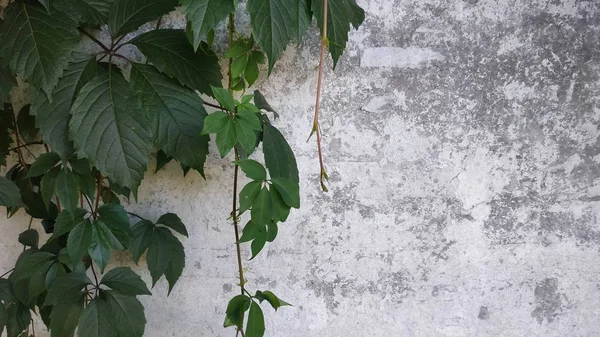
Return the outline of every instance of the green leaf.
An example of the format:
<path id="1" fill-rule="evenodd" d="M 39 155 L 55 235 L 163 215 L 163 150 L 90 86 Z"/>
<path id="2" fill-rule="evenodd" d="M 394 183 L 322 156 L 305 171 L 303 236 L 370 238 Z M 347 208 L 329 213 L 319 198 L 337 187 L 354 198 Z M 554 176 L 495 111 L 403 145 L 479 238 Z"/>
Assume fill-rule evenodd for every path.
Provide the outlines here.
<path id="1" fill-rule="evenodd" d="M 47 95 L 41 90 L 34 93 L 32 98 L 31 113 L 36 119 L 36 125 L 40 130 L 42 134 L 42 140 L 51 147 L 53 151 L 60 155 L 63 158 L 67 158 L 73 150 L 71 141 L 69 140 L 68 127 L 70 116 L 69 111 L 74 100 L 81 87 L 94 78 L 97 72 L 97 68 L 96 57 L 85 54 L 75 53 L 74 56 L 75 59 L 64 72 L 63 76 L 59 81 L 52 95 L 52 101 L 49 100 Z M 79 3 L 83 0 L 77 0 Z"/>
<path id="2" fill-rule="evenodd" d="M 25 255 L 19 259 L 11 276 L 14 281 L 18 281 L 27 278 L 31 277 L 37 273 L 41 270 L 45 268 L 46 270 L 51 266 L 47 263 L 56 258 L 56 255 L 47 252 L 40 251 L 34 252 Z"/>
<path id="3" fill-rule="evenodd" d="M 73 272 L 57 278 L 53 286 L 49 290 L 46 296 L 44 306 L 73 302 L 83 298 L 84 294 L 82 289 L 88 285 L 92 285 L 92 282 L 87 275 L 81 272 Z"/>
<path id="4" fill-rule="evenodd" d="M 266 187 L 263 187 L 259 193 L 254 201 L 251 212 L 251 218 L 253 223 L 260 224 L 266 224 L 271 220 L 273 212 L 273 205 L 270 193 Z"/>
<path id="5" fill-rule="evenodd" d="M 84 216 L 88 213 L 84 210 L 79 208 L 72 214 L 65 210 L 59 213 L 55 221 L 55 226 L 52 238 L 56 238 L 64 234 L 68 233 L 77 225 L 84 220 Z"/>
<path id="6" fill-rule="evenodd" d="M 176 78 L 179 82 L 188 87 L 206 94 L 212 95 L 211 86 L 221 86 L 222 75 L 221 74 L 217 56 L 203 43 L 196 53 L 193 47 L 189 43 L 183 30 L 177 30 L 159 29 L 142 34 L 138 36 L 131 41 L 148 59 L 157 69 L 171 77 Z"/>
<path id="7" fill-rule="evenodd" d="M 46 274 L 45 281 L 45 285 L 47 289 L 50 289 L 55 283 L 57 278 L 58 278 L 67 274 L 67 272 L 63 264 L 59 263 L 53 263 Z"/>
<path id="8" fill-rule="evenodd" d="M 140 103 L 121 74 L 116 69 L 95 78 L 81 89 L 71 110 L 70 133 L 80 158 L 88 158 L 91 164 L 100 170 L 103 175 L 108 177 L 119 185 L 135 190 L 140 184 L 148 162 L 151 149 L 151 140 L 149 126 Z M 89 123 L 90 119 L 96 122 Z"/>
<path id="9" fill-rule="evenodd" d="M 253 221 L 248 221 L 246 225 L 244 226 L 242 235 L 240 239 L 239 240 L 240 243 L 248 242 L 253 240 L 262 235 L 264 236 L 265 230 L 265 225 L 263 224 L 258 224 L 251 222 Z"/>
<path id="10" fill-rule="evenodd" d="M 178 238 L 177 238 L 169 232 L 169 234 L 164 233 L 167 237 L 169 242 L 169 258 L 170 260 L 166 270 L 165 271 L 165 277 L 169 283 L 169 287 L 168 294 L 170 294 L 176 283 L 182 274 L 183 270 L 185 266 L 185 255 L 184 248 Z"/>
<path id="11" fill-rule="evenodd" d="M 47 12 L 50 12 L 50 0 L 38 0 L 39 3 L 45 8 Z"/>
<path id="12" fill-rule="evenodd" d="M 259 76 L 259 70 L 258 65 L 255 59 L 251 56 L 250 56 L 244 72 L 244 77 L 247 82 L 248 82 L 248 86 L 252 86 L 258 78 Z"/>
<path id="13" fill-rule="evenodd" d="M 153 223 L 147 220 L 141 220 L 133 226 L 132 231 L 132 236 L 131 240 L 129 244 L 129 251 L 131 252 L 133 260 L 137 264 L 141 256 L 148 248 L 152 240 L 154 227 Z"/>
<path id="14" fill-rule="evenodd" d="M 298 35 L 296 31 L 297 23 L 296 25 L 298 7 L 293 0 L 249 0 L 247 4 L 247 9 L 250 13 L 253 35 L 259 44 L 267 54 L 269 63 L 269 73 L 272 69 L 275 62 L 281 55 L 292 38 Z"/>
<path id="15" fill-rule="evenodd" d="M 156 157 L 156 167 L 154 173 L 156 173 L 166 166 L 173 158 L 169 156 L 163 151 L 158 149 Z"/>
<path id="16" fill-rule="evenodd" d="M 0 334 L 2 334 L 7 322 L 8 318 L 7 312 L 5 307 L 4 305 L 0 305 Z"/>
<path id="17" fill-rule="evenodd" d="M 240 120 L 246 123 L 252 129 L 258 131 L 262 131 L 262 124 L 256 114 L 256 113 L 250 111 L 244 110 L 242 110 L 236 114 L 236 121 Z M 250 104 L 246 104 L 252 107 L 254 107 L 254 106 Z"/>
<path id="18" fill-rule="evenodd" d="M 251 300 L 248 296 L 244 295 L 237 295 L 232 298 L 227 305 L 226 314 L 230 321 L 235 325 L 240 328 L 243 326 L 244 316 L 244 312 L 249 308 Z"/>
<path id="19" fill-rule="evenodd" d="M 116 337 L 119 333 L 117 330 L 117 321 L 114 316 L 112 307 L 101 295 L 93 299 L 84 310 L 79 321 L 78 330 L 78 337 Z"/>
<path id="20" fill-rule="evenodd" d="M 5 62 L 9 62 L 10 69 L 26 81 L 41 89 L 50 96 L 60 77 L 71 59 L 71 52 L 79 45 L 79 35 L 76 29 L 76 23 L 61 13 L 54 10 L 49 14 L 42 6 L 29 5 L 22 1 L 17 1 L 6 8 L 5 15 L 6 20 L 0 27 L 0 40 L 4 43 L 0 53 L 0 58 Z"/>
<path id="21" fill-rule="evenodd" d="M 146 322 L 143 306 L 137 298 L 121 294 L 114 291 L 104 291 L 103 294 L 111 309 L 119 336 L 136 337 L 142 337 L 144 333 Z"/>
<path id="22" fill-rule="evenodd" d="M 50 317 L 50 337 L 72 337 L 78 324 L 81 315 L 84 309 L 83 300 L 79 299 L 79 300 L 71 302 L 58 304 L 52 308 L 52 311 Z"/>
<path id="23" fill-rule="evenodd" d="M 53 152 L 47 152 L 49 153 L 44 153 L 38 156 L 38 157 L 28 170 L 26 177 L 36 177 L 41 175 L 49 171 L 57 165 L 60 161 L 60 156 Z"/>
<path id="24" fill-rule="evenodd" d="M 276 188 L 271 188 L 269 191 L 271 195 L 273 202 L 273 219 L 277 221 L 286 221 L 289 215 L 290 211 L 290 207 L 284 201 L 281 195 Z"/>
<path id="25" fill-rule="evenodd" d="M 26 305 L 20 303 L 16 303 L 8 306 L 7 311 L 7 316 L 8 318 L 6 326 L 7 333 L 7 337 L 21 337 L 21 333 L 29 326 L 31 319 L 31 313 L 29 309 Z"/>
<path id="26" fill-rule="evenodd" d="M 150 272 L 152 279 L 152 287 L 154 287 L 156 283 L 165 272 L 166 271 L 170 261 L 170 243 L 168 235 L 166 233 L 170 234 L 169 230 L 162 228 L 156 228 L 153 233 L 150 245 L 148 249 L 147 258 L 148 269 Z"/>
<path id="27" fill-rule="evenodd" d="M 55 192 L 56 183 L 56 179 L 61 169 L 60 167 L 56 167 L 42 176 L 40 183 L 40 192 L 46 208 L 48 208 L 51 202 Z"/>
<path id="28" fill-rule="evenodd" d="M 242 160 L 236 162 L 237 166 L 238 164 L 242 170 L 246 175 L 250 179 L 258 181 L 262 181 L 266 180 L 267 176 L 266 175 L 266 171 L 262 164 L 254 160 L 248 159 Z"/>
<path id="29" fill-rule="evenodd" d="M 216 99 L 220 104 L 223 107 L 227 110 L 232 112 L 235 111 L 235 102 L 230 92 L 226 89 L 212 86 L 211 88 L 213 94 Z"/>
<path id="30" fill-rule="evenodd" d="M 155 145 L 169 156 L 174 158 L 184 165 L 194 168 L 203 175 L 203 169 L 208 151 L 209 137 L 200 135 L 204 120 L 207 114 L 203 106 L 203 102 L 196 92 L 182 86 L 176 81 L 157 71 L 154 67 L 132 62 L 131 79 L 132 86 L 139 96 L 151 122 Z"/>
<path id="31" fill-rule="evenodd" d="M 267 231 L 266 236 L 265 238 L 267 242 L 273 242 L 277 236 L 278 232 L 278 226 L 276 222 L 275 222 L 272 221 L 267 224 Z"/>
<path id="32" fill-rule="evenodd" d="M 327 37 L 329 47 L 333 60 L 333 66 L 335 67 L 346 46 L 348 39 L 348 35 L 351 24 L 356 30 L 362 24 L 365 18 L 364 10 L 358 6 L 354 0 L 328 0 Z M 312 10 L 322 33 L 323 30 L 323 0 L 311 0 Z"/>
<path id="33" fill-rule="evenodd" d="M 230 0 L 180 0 L 182 11 L 186 16 L 188 21 L 189 21 L 192 34 L 192 44 L 195 50 L 197 50 L 202 40 L 207 33 L 218 26 L 218 24 L 226 18 L 228 14 L 234 11 L 234 1 Z"/>
<path id="34" fill-rule="evenodd" d="M 92 225 L 92 242 L 88 251 L 90 257 L 98 264 L 103 274 L 111 255 L 111 247 L 122 251 L 123 247 L 119 242 L 118 239 L 114 236 L 108 227 L 103 222 L 99 221 Z"/>
<path id="35" fill-rule="evenodd" d="M 241 214 L 247 210 L 251 208 L 258 194 L 261 190 L 262 186 L 262 181 L 252 181 L 245 186 L 240 192 L 239 203 L 240 203 L 239 214 Z"/>
<path id="36" fill-rule="evenodd" d="M 63 206 L 68 212 L 73 213 L 77 207 L 80 197 L 79 192 L 79 188 L 75 177 L 71 170 L 67 168 L 63 168 L 58 174 L 56 178 L 55 187 L 55 191 L 60 201 Z"/>
<path id="37" fill-rule="evenodd" d="M 204 126 L 201 134 L 208 135 L 208 134 L 217 133 L 224 129 L 227 125 L 231 118 L 227 113 L 221 111 L 217 111 L 210 114 L 205 118 L 204 122 Z"/>
<path id="38" fill-rule="evenodd" d="M 4 103 L 10 103 L 10 93 L 12 89 L 16 84 L 15 78 L 10 70 L 7 66 L 0 65 L 0 109 Z"/>
<path id="39" fill-rule="evenodd" d="M 223 129 L 217 133 L 216 139 L 216 143 L 220 154 L 223 159 L 231 150 L 235 144 L 237 140 L 235 129 L 235 126 L 233 120 L 229 119 Z"/>
<path id="40" fill-rule="evenodd" d="M 77 224 L 69 234 L 67 242 L 67 247 L 70 259 L 74 266 L 81 261 L 91 244 L 92 240 L 92 225 L 89 219 L 86 219 Z"/>
<path id="41" fill-rule="evenodd" d="M 122 205 L 111 203 L 107 204 L 104 204 L 98 208 L 98 220 L 103 222 L 110 230 L 110 231 L 118 240 L 123 247 L 127 247 L 130 241 L 131 236 L 131 232 L 128 214 Z"/>
<path id="42" fill-rule="evenodd" d="M 163 15 L 167 14 L 173 10 L 178 4 L 178 0 L 114 0 L 108 16 L 108 26 L 111 37 L 115 38 L 135 30 L 145 23 L 156 19 Z"/>
<path id="43" fill-rule="evenodd" d="M 11 207 L 23 207 L 24 205 L 21 199 L 20 189 L 11 181 L 3 177 L 0 177 L 0 206 Z"/>
<path id="44" fill-rule="evenodd" d="M 35 118 L 29 114 L 30 110 L 30 104 L 26 104 L 28 105 L 23 106 L 19 112 L 17 118 L 17 124 L 20 137 L 26 142 L 31 142 L 35 140 L 39 131 L 35 126 Z"/>
<path id="45" fill-rule="evenodd" d="M 275 113 L 277 118 L 278 116 L 275 111 L 266 100 L 264 96 L 259 90 L 255 90 L 254 93 L 254 103 L 259 109 Z"/>
<path id="46" fill-rule="evenodd" d="M 241 55 L 234 59 L 231 66 L 231 75 L 235 78 L 241 76 L 244 72 L 248 63 L 248 56 L 246 55 Z"/>
<path id="47" fill-rule="evenodd" d="M 113 290 L 127 296 L 146 295 L 151 295 L 151 293 L 144 282 L 139 275 L 132 271 L 131 268 L 125 267 L 119 267 L 111 270 L 103 276 L 101 283 L 107 286 Z"/>
<path id="48" fill-rule="evenodd" d="M 37 230 L 33 229 L 29 229 L 19 234 L 18 241 L 25 246 L 31 247 L 33 248 L 37 248 L 39 243 L 39 234 Z"/>
<path id="49" fill-rule="evenodd" d="M 293 152 L 283 135 L 274 127 L 270 125 L 264 125 L 263 132 L 263 148 L 265 163 L 271 177 L 272 178 L 284 178 L 292 181 L 298 183 L 298 170 L 296 160 Z"/>
<path id="50" fill-rule="evenodd" d="M 94 27 L 98 27 L 107 24 L 108 20 L 107 20 L 113 0 L 53 0 L 53 6 L 70 16 L 75 20 L 81 23 Z"/>
<path id="51" fill-rule="evenodd" d="M 264 317 L 262 310 L 258 304 L 254 300 L 251 304 L 248 317 L 248 321 L 245 336 L 248 337 L 264 337 L 265 328 Z"/>
<path id="52" fill-rule="evenodd" d="M 256 293 L 254 297 L 258 299 L 261 303 L 265 300 L 270 303 L 273 308 L 277 311 L 281 306 L 290 306 L 290 304 L 280 299 L 274 294 L 270 291 L 256 291 Z"/>
<path id="53" fill-rule="evenodd" d="M 255 131 L 251 124 L 244 119 L 236 118 L 234 124 L 234 128 L 237 140 L 242 147 L 247 153 L 251 153 L 257 145 L 257 136 Z"/>
<path id="54" fill-rule="evenodd" d="M 185 226 L 182 221 L 176 214 L 171 213 L 167 213 L 163 215 L 158 219 L 157 224 L 161 224 L 172 229 L 181 234 L 187 237 L 189 237 L 189 235 Z"/>
<path id="55" fill-rule="evenodd" d="M 251 260 L 255 258 L 260 252 L 264 247 L 266 243 L 266 232 L 261 231 L 257 237 L 252 241 L 251 245 L 251 249 L 252 255 Z M 264 229 L 264 226 L 260 226 L 263 227 Z"/>
<path id="56" fill-rule="evenodd" d="M 299 189 L 298 184 L 287 179 L 283 178 L 273 178 L 271 180 L 274 186 L 280 194 L 287 205 L 291 207 L 298 208 L 300 207 L 300 202 Z"/>
<path id="57" fill-rule="evenodd" d="M 13 292 L 12 285 L 10 281 L 8 279 L 0 278 L 0 301 L 2 301 L 6 304 L 8 304 L 16 301 L 15 296 Z"/>

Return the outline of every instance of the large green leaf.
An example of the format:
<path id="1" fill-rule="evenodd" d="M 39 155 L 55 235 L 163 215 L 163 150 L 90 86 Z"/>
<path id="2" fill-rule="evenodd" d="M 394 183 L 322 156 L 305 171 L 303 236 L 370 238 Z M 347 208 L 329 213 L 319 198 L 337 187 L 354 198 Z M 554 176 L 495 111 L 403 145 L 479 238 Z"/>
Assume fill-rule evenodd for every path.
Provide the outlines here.
<path id="1" fill-rule="evenodd" d="M 265 124 L 263 130 L 263 148 L 265 163 L 271 177 L 272 178 L 284 178 L 296 183 L 299 183 L 297 163 L 293 152 L 286 140 L 276 127 Z"/>
<path id="2" fill-rule="evenodd" d="M 131 268 L 125 267 L 119 267 L 111 270 L 102 278 L 101 283 L 107 286 L 115 291 L 127 296 L 146 295 L 151 295 L 151 293 L 139 275 L 132 271 Z"/>
<path id="3" fill-rule="evenodd" d="M 18 187 L 14 183 L 8 179 L 0 176 L 0 206 L 11 207 L 20 207 L 24 206 L 21 197 L 20 191 Z"/>
<path id="4" fill-rule="evenodd" d="M 169 234 L 164 233 L 167 237 L 169 242 L 169 258 L 170 260 L 166 270 L 165 271 L 165 277 L 169 283 L 169 287 L 168 294 L 170 294 L 176 283 L 182 274 L 183 270 L 185 266 L 185 255 L 184 248 L 178 238 L 177 238 L 169 232 Z"/>
<path id="5" fill-rule="evenodd" d="M 75 20 L 82 23 L 96 27 L 103 25 L 107 23 L 107 19 L 113 0 L 53 0 L 53 7 L 55 7 L 69 15 Z"/>
<path id="6" fill-rule="evenodd" d="M 31 277 L 41 270 L 45 268 L 46 270 L 51 266 L 47 263 L 56 258 L 54 254 L 46 252 L 40 251 L 36 251 L 29 253 L 26 250 L 20 258 L 19 258 L 11 277 L 14 281 L 25 279 Z"/>
<path id="7" fill-rule="evenodd" d="M 54 305 L 76 301 L 83 298 L 84 292 L 81 290 L 85 287 L 92 284 L 91 280 L 84 273 L 78 272 L 73 272 L 57 278 L 53 286 L 49 290 L 45 300 L 45 305 Z"/>
<path id="8" fill-rule="evenodd" d="M 365 18 L 364 10 L 356 4 L 355 0 L 328 0 L 327 35 L 329 50 L 332 56 L 334 69 L 346 46 L 348 39 L 348 35 L 351 24 L 356 30 L 362 24 Z M 317 21 L 319 28 L 323 31 L 323 0 L 311 0 L 312 10 Z"/>
<path id="9" fill-rule="evenodd" d="M 4 62 L 8 62 L 11 70 L 19 75 L 26 81 L 42 89 L 49 97 L 71 58 L 71 53 L 79 42 L 79 35 L 76 29 L 76 22 L 58 11 L 54 10 L 49 14 L 44 8 L 38 5 L 30 5 L 23 1 L 16 1 L 6 9 L 5 16 L 6 20 L 0 27 L 0 40 L 2 44 L 0 55 Z"/>
<path id="10" fill-rule="evenodd" d="M 135 30 L 146 22 L 156 19 L 162 15 L 166 14 L 175 9 L 178 4 L 178 0 L 114 0 L 108 18 L 108 24 L 110 35 L 114 38 L 125 34 Z"/>
<path id="11" fill-rule="evenodd" d="M 67 247 L 69 255 L 71 262 L 75 265 L 81 261 L 91 244 L 92 240 L 92 226 L 90 220 L 86 219 L 75 226 L 69 234 L 67 242 Z"/>
<path id="12" fill-rule="evenodd" d="M 50 316 L 50 337 L 72 337 L 78 324 L 81 314 L 84 309 L 83 300 L 79 299 L 79 300 L 66 303 L 62 303 L 54 306 Z"/>
<path id="13" fill-rule="evenodd" d="M 151 31 L 140 35 L 131 41 L 148 59 L 158 69 L 169 76 L 176 78 L 179 82 L 188 87 L 206 94 L 212 95 L 211 85 L 220 87 L 222 78 L 217 56 L 209 48 L 204 42 L 196 53 L 190 44 L 183 30 L 160 29 Z"/>
<path id="14" fill-rule="evenodd" d="M 111 232 L 109 228 L 102 222 L 98 221 L 93 224 L 92 231 L 92 241 L 90 246 L 88 252 L 93 261 L 97 263 L 103 274 L 111 255 L 112 249 L 118 241 Z"/>
<path id="15" fill-rule="evenodd" d="M 206 114 L 201 98 L 193 91 L 180 85 L 176 80 L 171 79 L 157 71 L 155 67 L 136 63 L 132 63 L 131 82 L 134 89 L 138 94 L 151 121 L 155 145 L 169 156 L 174 158 L 184 165 L 194 168 L 203 175 L 203 169 L 208 151 L 209 136 L 200 135 Z"/>
<path id="16" fill-rule="evenodd" d="M 271 195 L 266 187 L 263 187 L 256 197 L 253 204 L 251 211 L 251 218 L 253 223 L 260 224 L 265 224 L 272 220 L 271 219 L 273 214 L 273 203 L 271 197 Z"/>
<path id="17" fill-rule="evenodd" d="M 103 299 L 102 296 L 98 296 L 91 301 L 82 313 L 78 327 L 78 337 L 118 337 L 117 322 L 112 311 L 112 307 L 107 300 Z"/>
<path id="18" fill-rule="evenodd" d="M 95 58 L 85 54 L 75 54 L 75 59 L 65 71 L 63 76 L 59 81 L 52 95 L 52 101 L 41 91 L 36 92 L 33 97 L 30 113 L 35 116 L 36 125 L 41 131 L 43 141 L 51 147 L 53 151 L 57 153 L 64 158 L 68 157 L 72 151 L 72 145 L 68 136 L 68 123 L 70 118 L 69 111 L 77 93 L 81 88 L 85 84 L 95 77 L 97 72 L 97 64 Z"/>
<path id="19" fill-rule="evenodd" d="M 251 23 L 254 36 L 259 44 L 268 55 L 269 71 L 273 68 L 275 62 L 281 55 L 290 41 L 296 39 L 304 33 L 310 21 L 306 8 L 301 8 L 304 1 L 298 0 L 249 0 L 247 6 L 251 19 Z"/>
<path id="20" fill-rule="evenodd" d="M 31 319 L 31 313 L 28 307 L 21 303 L 15 303 L 8 306 L 7 311 L 7 322 L 6 327 L 7 333 L 7 337 L 20 337 L 22 332 L 29 326 Z"/>
<path id="21" fill-rule="evenodd" d="M 55 238 L 70 232 L 74 227 L 84 220 L 84 216 L 88 213 L 86 210 L 79 208 L 72 214 L 65 210 L 58 214 L 55 220 L 55 226 L 52 238 Z"/>
<path id="22" fill-rule="evenodd" d="M 60 162 L 60 156 L 53 152 L 47 152 L 49 153 L 44 153 L 38 156 L 38 157 L 34 162 L 28 169 L 26 177 L 36 177 L 41 175 L 49 171 Z"/>
<path id="23" fill-rule="evenodd" d="M 150 272 L 152 279 L 152 285 L 153 287 L 160 278 L 165 272 L 170 262 L 170 242 L 166 233 L 170 233 L 169 229 L 161 228 L 156 228 L 153 232 L 152 239 L 148 249 L 147 258 L 148 269 Z"/>
<path id="24" fill-rule="evenodd" d="M 151 149 L 151 140 L 148 122 L 140 103 L 121 74 L 117 70 L 113 70 L 99 76 L 84 86 L 78 94 L 71 110 L 70 133 L 80 158 L 88 158 L 91 164 L 119 185 L 135 190 L 140 184 L 148 162 Z"/>
<path id="25" fill-rule="evenodd" d="M 230 0 L 181 0 L 182 10 L 186 16 L 191 26 L 191 30 L 193 39 L 193 43 L 194 50 L 197 50 L 201 42 L 210 30 L 216 28 L 218 24 L 226 18 L 228 14 L 234 11 L 234 1 Z"/>
<path id="26" fill-rule="evenodd" d="M 144 311 L 144 307 L 136 297 L 128 296 L 112 291 L 105 291 L 103 293 L 110 308 L 116 324 L 116 328 L 120 336 L 135 337 L 142 337 L 144 333 L 146 322 Z"/>

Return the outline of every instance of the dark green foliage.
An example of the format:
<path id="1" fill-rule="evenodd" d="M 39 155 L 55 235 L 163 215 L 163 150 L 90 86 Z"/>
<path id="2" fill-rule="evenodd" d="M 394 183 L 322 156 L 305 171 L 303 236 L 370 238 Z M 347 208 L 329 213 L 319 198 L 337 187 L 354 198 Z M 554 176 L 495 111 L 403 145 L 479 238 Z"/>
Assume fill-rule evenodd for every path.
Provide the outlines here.
<path id="1" fill-rule="evenodd" d="M 278 236 L 280 223 L 288 218 L 291 208 L 300 208 L 299 176 L 295 155 L 280 131 L 272 125 L 266 113 L 279 117 L 259 91 L 244 96 L 244 91 L 258 80 L 266 54 L 269 73 L 290 42 L 301 42 L 314 16 L 321 25 L 322 2 L 302 0 L 249 0 L 247 5 L 252 33 L 249 37 L 232 31 L 229 48 L 220 59 L 211 49 L 216 30 L 236 10 L 237 0 L 14 0 L 6 9 L 0 32 L 0 166 L 14 163 L 0 179 L 0 203 L 11 217 L 21 209 L 36 220 L 16 238 L 24 247 L 8 279 L 0 279 L 0 333 L 6 330 L 8 337 L 22 337 L 35 311 L 55 337 L 103 337 L 143 337 L 146 324 L 144 308 L 136 296 L 152 294 L 138 273 L 127 267 L 108 268 L 113 252 L 128 250 L 136 265 L 145 256 L 153 287 L 164 275 L 170 295 L 184 270 L 186 253 L 182 241 L 191 234 L 181 218 L 170 212 L 150 221 L 127 211 L 120 201 L 133 195 L 136 201 L 152 152 L 156 152 L 156 172 L 175 159 L 185 175 L 193 168 L 203 176 L 211 134 L 221 157 L 232 156 L 236 167 L 250 180 L 239 192 L 239 201 L 231 213 L 236 227 L 240 216 L 250 217 L 236 245 L 249 242 L 253 259 Z M 224 326 L 235 326 L 249 337 L 262 337 L 265 333 L 264 315 L 259 303 L 267 301 L 275 310 L 289 304 L 268 291 L 256 291 L 254 297 L 246 290 L 228 302 Z M 328 45 L 336 64 L 347 42 L 350 25 L 357 27 L 364 19 L 364 13 L 353 0 L 329 0 Z M 180 6 L 188 21 L 186 29 L 159 29 L 156 20 Z M 31 98 L 17 113 L 9 95 L 17 84 L 17 76 L 29 85 Z M 146 57 L 145 63 L 134 62 L 119 53 L 125 44 L 137 49 Z M 221 64 L 231 61 L 227 89 L 222 88 Z M 111 41 L 105 45 L 94 37 L 98 28 L 108 32 Z M 97 44 L 94 52 L 82 54 L 81 42 Z M 40 242 L 39 224 L 51 235 L 47 242 Z M 256 149 L 263 150 L 264 160 L 254 155 Z M 209 95 L 212 103 L 205 102 L 199 93 Z M 132 227 L 130 215 L 140 218 Z"/>

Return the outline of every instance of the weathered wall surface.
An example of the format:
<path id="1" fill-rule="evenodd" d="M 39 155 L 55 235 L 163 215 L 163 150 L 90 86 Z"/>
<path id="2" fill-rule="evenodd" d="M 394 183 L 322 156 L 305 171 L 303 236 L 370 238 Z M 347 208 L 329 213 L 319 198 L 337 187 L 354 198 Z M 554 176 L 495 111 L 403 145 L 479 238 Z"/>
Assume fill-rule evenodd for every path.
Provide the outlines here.
<path id="1" fill-rule="evenodd" d="M 600 27 L 600 4 L 594 0 L 382 0 L 359 1 L 368 14 L 361 31 L 351 33 L 349 48 L 335 72 L 326 71 L 323 108 L 324 149 L 331 182 L 330 193 L 319 192 L 315 144 L 305 142 L 310 130 L 316 83 L 317 37 L 309 38 L 301 48 L 289 48 L 269 79 L 257 84 L 283 116 L 277 123 L 289 138 L 300 163 L 303 204 L 280 229 L 279 238 L 256 259 L 246 263 L 250 289 L 268 288 L 295 305 L 275 313 L 267 308 L 267 336 L 295 337 L 316 336 L 600 336 Z M 168 210 L 182 215 L 192 234 L 185 242 L 187 266 L 171 297 L 166 297 L 166 282 L 159 282 L 152 297 L 144 298 L 149 322 L 145 336 L 234 336 L 234 331 L 221 328 L 227 299 L 236 293 L 236 269 L 232 227 L 228 223 L 232 171 L 230 163 L 213 155 L 208 161 L 206 182 L 194 173 L 183 179 L 175 163 L 155 175 L 149 173 L 141 189 L 139 204 L 130 207 L 151 219 Z M 0 220 L 0 271 L 10 269 L 19 250 L 15 238 L 28 224 L 24 217 L 16 221 Z M 114 265 L 128 264 L 126 256 L 115 256 Z M 174 15 L 170 25 L 182 25 L 181 16 Z M 135 269 L 150 279 L 143 263 Z"/>

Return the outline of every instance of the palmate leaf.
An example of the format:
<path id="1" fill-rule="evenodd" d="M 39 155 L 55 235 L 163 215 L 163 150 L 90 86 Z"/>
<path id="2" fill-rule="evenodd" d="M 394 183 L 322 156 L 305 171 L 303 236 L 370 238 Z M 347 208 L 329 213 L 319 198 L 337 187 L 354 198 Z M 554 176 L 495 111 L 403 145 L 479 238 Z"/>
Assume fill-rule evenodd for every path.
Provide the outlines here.
<path id="1" fill-rule="evenodd" d="M 114 38 L 125 34 L 135 30 L 143 24 L 149 21 L 157 19 L 160 16 L 166 14 L 175 9 L 178 4 L 178 0 L 114 0 L 108 18 L 108 24 L 110 35 Z"/>
<path id="2" fill-rule="evenodd" d="M 131 41 L 148 59 L 157 69 L 171 77 L 175 78 L 182 84 L 192 89 L 211 95 L 211 85 L 220 87 L 222 77 L 217 57 L 204 42 L 196 53 L 187 38 L 184 30 L 163 29 L 155 30 L 139 35 Z"/>
<path id="3" fill-rule="evenodd" d="M 306 0 L 249 0 L 247 6 L 249 12 L 251 17 L 251 23 L 254 36 L 259 44 L 264 50 L 268 57 L 269 71 L 271 71 L 276 61 L 281 55 L 289 42 L 293 39 L 297 39 L 304 34 L 310 22 L 310 16 L 306 9 Z"/>
<path id="4" fill-rule="evenodd" d="M 216 28 L 218 24 L 226 18 L 228 14 L 234 11 L 234 1 L 230 0 L 182 0 L 181 3 L 183 13 L 185 14 L 191 26 L 192 37 L 194 50 L 197 50 L 204 37 L 210 30 Z"/>
<path id="5" fill-rule="evenodd" d="M 54 152 L 58 153 L 61 157 L 66 158 L 72 151 L 72 145 L 69 140 L 68 133 L 69 111 L 77 93 L 81 88 L 85 84 L 95 77 L 97 73 L 97 64 L 94 57 L 84 54 L 75 54 L 74 60 L 65 71 L 63 76 L 59 81 L 52 95 L 52 102 L 49 101 L 47 96 L 41 91 L 33 95 L 30 113 L 35 116 L 36 125 L 41 131 L 43 140 L 46 144 L 50 145 Z"/>
<path id="6" fill-rule="evenodd" d="M 53 10 L 50 14 L 40 5 L 30 5 L 23 1 L 16 1 L 6 9 L 5 16 L 6 20 L 0 27 L 0 40 L 2 44 L 0 55 L 3 61 L 8 63 L 12 71 L 19 74 L 24 80 L 42 89 L 49 97 L 68 63 L 71 59 L 71 53 L 79 42 L 79 35 L 76 29 L 76 22 L 57 10 Z"/>
<path id="7" fill-rule="evenodd" d="M 115 322 L 119 336 L 136 337 L 142 337 L 144 333 L 146 322 L 143 305 L 141 303 L 136 297 L 123 295 L 113 291 L 103 291 L 103 296 L 108 304 Z M 108 337 L 112 335 L 107 335 Z"/>
<path id="8" fill-rule="evenodd" d="M 209 136 L 200 135 L 207 114 L 204 109 L 202 100 L 195 92 L 181 85 L 176 81 L 157 71 L 154 67 L 132 62 L 131 79 L 132 86 L 139 96 L 152 124 L 155 145 L 167 155 L 174 158 L 184 165 L 195 169 L 203 175 L 203 169 L 208 151 Z"/>
<path id="9" fill-rule="evenodd" d="M 348 35 L 351 24 L 356 30 L 362 24 L 365 18 L 364 10 L 356 4 L 355 0 L 328 0 L 327 37 L 329 45 L 329 50 L 333 59 L 333 66 L 335 67 L 346 46 L 348 39 Z M 312 10 L 322 33 L 323 27 L 323 0 L 311 0 Z"/>
<path id="10" fill-rule="evenodd" d="M 140 276 L 127 267 L 119 267 L 111 270 L 102 278 L 101 283 L 109 287 L 115 291 L 127 296 L 146 295 L 151 295 L 151 294 L 146 285 L 142 280 Z"/>
<path id="11" fill-rule="evenodd" d="M 0 206 L 11 207 L 22 207 L 23 205 L 19 188 L 11 181 L 8 179 L 0 176 Z"/>
<path id="12" fill-rule="evenodd" d="M 78 324 L 82 311 L 84 310 L 83 299 L 79 299 L 75 301 L 59 304 L 53 307 L 50 316 L 50 329 L 51 337 L 72 337 Z"/>
<path id="13" fill-rule="evenodd" d="M 117 326 L 117 321 L 113 314 L 111 304 L 105 299 L 106 295 L 102 296 L 98 296 L 94 298 L 82 312 L 78 327 L 78 337 L 114 337 L 118 335 Z"/>
<path id="14" fill-rule="evenodd" d="M 100 170 L 100 172 L 121 186 L 136 190 L 142 179 L 148 162 L 151 149 L 151 140 L 148 122 L 140 103 L 121 74 L 113 69 L 89 82 L 81 89 L 71 109 L 70 134 L 80 158 L 88 158 L 91 164 Z"/>

